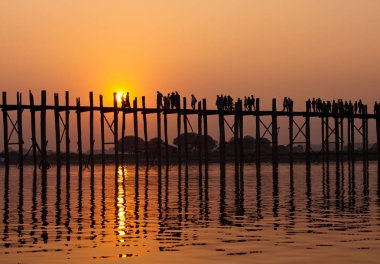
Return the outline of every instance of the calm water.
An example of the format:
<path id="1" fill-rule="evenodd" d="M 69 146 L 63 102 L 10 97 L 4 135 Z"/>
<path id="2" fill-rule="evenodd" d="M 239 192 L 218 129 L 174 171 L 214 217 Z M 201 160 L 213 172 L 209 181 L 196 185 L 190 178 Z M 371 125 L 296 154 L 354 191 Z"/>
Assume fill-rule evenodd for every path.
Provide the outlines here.
<path id="1" fill-rule="evenodd" d="M 114 166 L 96 167 L 93 174 L 88 170 L 79 171 L 78 167 L 72 167 L 68 175 L 64 166 L 59 173 L 54 167 L 43 177 L 40 171 L 34 172 L 32 167 L 25 167 L 22 173 L 15 167 L 11 167 L 8 176 L 4 169 L 0 169 L 0 237 L 0 263 L 108 262 L 157 263 L 245 262 L 250 263 L 294 263 L 317 262 L 338 263 L 379 262 L 380 242 L 380 198 L 377 163 L 371 163 L 365 168 L 359 161 L 353 170 L 346 165 L 338 170 L 333 162 L 329 167 L 314 164 L 308 172 L 304 164 L 295 164 L 293 168 L 286 164 L 280 164 L 277 171 L 270 164 L 263 164 L 259 173 L 254 165 L 245 165 L 243 175 L 237 175 L 233 165 L 227 165 L 225 174 L 220 174 L 219 165 L 209 165 L 208 175 L 199 176 L 198 166 L 190 166 L 187 171 L 183 165 L 180 174 L 177 165 L 163 170 L 160 176 L 156 167 L 146 170 L 143 166 L 137 171 L 130 165 L 116 170 Z"/>

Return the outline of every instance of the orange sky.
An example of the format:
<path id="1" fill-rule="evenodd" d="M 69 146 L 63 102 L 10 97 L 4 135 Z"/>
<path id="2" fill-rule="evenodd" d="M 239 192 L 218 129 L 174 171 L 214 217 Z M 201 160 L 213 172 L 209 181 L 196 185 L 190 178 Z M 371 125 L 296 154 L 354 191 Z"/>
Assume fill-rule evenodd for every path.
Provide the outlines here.
<path id="1" fill-rule="evenodd" d="M 183 95 L 195 94 L 198 98 L 207 97 L 214 102 L 215 94 L 222 93 L 237 97 L 252 93 L 262 98 L 264 106 L 269 106 L 272 97 L 290 96 L 296 101 L 295 108 L 304 108 L 304 99 L 311 96 L 351 99 L 360 98 L 372 103 L 380 94 L 380 0 L 322 0 L 318 1 L 306 0 L 224 1 L 220 0 L 200 1 L 130 1 L 120 0 L 100 1 L 36 0 L 32 1 L 2 0 L 0 4 L 0 90 L 26 92 L 31 88 L 37 95 L 41 89 L 47 89 L 52 103 L 52 92 L 70 90 L 72 97 L 81 96 L 86 103 L 89 89 L 102 94 L 110 101 L 113 90 L 128 89 L 132 96 L 146 95 L 153 104 L 156 89 L 166 92 L 176 89 Z"/>

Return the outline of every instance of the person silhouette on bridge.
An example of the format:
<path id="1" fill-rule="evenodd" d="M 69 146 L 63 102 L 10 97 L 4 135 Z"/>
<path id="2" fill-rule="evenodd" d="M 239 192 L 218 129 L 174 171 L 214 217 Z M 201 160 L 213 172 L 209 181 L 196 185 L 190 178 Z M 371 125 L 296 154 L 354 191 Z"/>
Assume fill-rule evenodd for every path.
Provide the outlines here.
<path id="1" fill-rule="evenodd" d="M 160 107 L 164 106 L 163 105 L 162 100 L 163 102 L 163 94 L 161 92 L 157 91 L 157 105 Z"/>
<path id="2" fill-rule="evenodd" d="M 193 94 L 191 96 L 191 106 L 194 111 L 195 109 L 195 105 L 196 107 L 197 100 Z"/>

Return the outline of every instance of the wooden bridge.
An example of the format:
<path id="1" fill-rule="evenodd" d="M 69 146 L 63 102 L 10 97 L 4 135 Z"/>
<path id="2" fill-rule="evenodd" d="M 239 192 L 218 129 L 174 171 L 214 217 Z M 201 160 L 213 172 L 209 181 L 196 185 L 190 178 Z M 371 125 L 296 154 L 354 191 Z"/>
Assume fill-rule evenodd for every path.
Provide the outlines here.
<path id="1" fill-rule="evenodd" d="M 126 124 L 126 114 L 133 114 L 134 140 L 134 148 L 135 162 L 139 164 L 138 135 L 139 137 L 138 113 L 142 113 L 143 121 L 143 131 L 145 143 L 145 157 L 147 165 L 149 161 L 147 122 L 147 114 L 155 114 L 157 118 L 157 162 L 160 167 L 164 156 L 167 165 L 169 161 L 168 140 L 168 115 L 177 115 L 177 133 L 180 137 L 183 122 L 184 145 L 179 139 L 178 150 L 178 163 L 181 164 L 184 151 L 184 161 L 188 163 L 188 126 L 191 126 L 188 115 L 198 115 L 198 161 L 201 169 L 203 163 L 208 164 L 209 159 L 208 140 L 208 116 L 217 115 L 219 123 L 219 157 L 221 165 L 226 163 L 225 124 L 229 127 L 234 135 L 234 148 L 235 164 L 242 164 L 244 160 L 243 132 L 244 116 L 253 116 L 255 120 L 255 135 L 256 140 L 254 154 L 257 165 L 261 163 L 261 143 L 265 135 L 270 135 L 272 142 L 272 161 L 278 163 L 278 136 L 279 130 L 277 121 L 278 117 L 287 117 L 289 121 L 289 140 L 288 149 L 289 161 L 293 162 L 293 144 L 305 144 L 305 160 L 310 164 L 311 150 L 310 137 L 311 139 L 310 118 L 317 118 L 321 120 L 322 147 L 321 152 L 323 159 L 328 161 L 330 154 L 330 145 L 334 144 L 335 160 L 342 160 L 345 149 L 343 145 L 345 137 L 347 141 L 346 153 L 349 160 L 355 160 L 355 130 L 362 138 L 362 159 L 368 159 L 368 123 L 372 118 L 376 123 L 377 149 L 377 157 L 380 163 L 380 114 L 369 114 L 365 105 L 361 114 L 343 113 L 335 112 L 331 113 L 311 112 L 310 102 L 305 102 L 305 112 L 293 111 L 292 107 L 287 111 L 278 111 L 276 107 L 276 99 L 272 99 L 272 110 L 260 110 L 260 98 L 255 98 L 255 110 L 251 111 L 244 110 L 240 99 L 235 103 L 234 110 L 207 109 L 206 98 L 197 103 L 197 109 L 188 109 L 186 97 L 182 98 L 182 103 L 174 109 L 164 109 L 158 97 L 156 107 L 147 109 L 144 95 L 141 99 L 142 106 L 138 108 L 138 101 L 135 97 L 131 109 L 118 106 L 116 92 L 113 97 L 113 106 L 103 106 L 103 96 L 99 95 L 99 105 L 95 107 L 93 93 L 89 92 L 89 106 L 81 106 L 80 98 L 76 98 L 76 105 L 69 105 L 69 92 L 65 91 L 65 104 L 60 106 L 59 95 L 54 93 L 54 105 L 46 105 L 46 91 L 41 91 L 41 104 L 35 104 L 33 93 L 29 92 L 29 104 L 22 104 L 22 94 L 17 92 L 17 104 L 7 104 L 7 93 L 2 91 L 2 103 L 0 107 L 3 113 L 3 138 L 5 165 L 9 167 L 9 145 L 18 145 L 18 164 L 22 168 L 26 156 L 31 152 L 34 165 L 45 169 L 49 166 L 47 154 L 47 111 L 54 111 L 54 124 L 56 161 L 57 166 L 61 166 L 61 146 L 64 140 L 66 160 L 66 166 L 70 166 L 70 113 L 74 111 L 76 115 L 76 120 L 78 164 L 94 166 L 94 112 L 100 112 L 101 150 L 102 163 L 105 164 L 105 145 L 110 144 L 114 146 L 114 161 L 116 165 L 124 160 L 124 140 Z M 88 134 L 90 150 L 87 163 L 84 159 L 81 115 L 84 111 L 89 113 L 89 125 Z M 31 140 L 31 146 L 24 154 L 24 134 L 23 119 L 26 115 L 25 110 L 29 111 Z M 40 138 L 38 142 L 36 135 L 36 113 L 40 113 Z M 113 142 L 105 142 L 105 128 L 110 130 L 113 135 Z M 225 116 L 234 116 L 234 123 L 231 127 L 226 121 Z M 267 124 L 261 119 L 266 116 L 271 117 L 271 122 Z M 293 117 L 303 117 L 303 122 L 299 125 Z M 14 120 L 9 113 L 16 110 L 17 116 Z M 162 116 L 164 138 L 162 147 Z M 344 122 L 347 122 L 347 131 L 344 131 Z M 121 125 L 121 143 L 118 137 Z M 121 113 L 121 124 L 119 119 Z"/>

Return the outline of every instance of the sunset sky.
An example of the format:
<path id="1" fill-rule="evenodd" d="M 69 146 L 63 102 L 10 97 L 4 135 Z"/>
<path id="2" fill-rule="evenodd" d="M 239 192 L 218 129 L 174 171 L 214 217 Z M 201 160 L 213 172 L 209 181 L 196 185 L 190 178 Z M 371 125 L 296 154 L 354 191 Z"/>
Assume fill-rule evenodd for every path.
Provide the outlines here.
<path id="1" fill-rule="evenodd" d="M 174 90 L 188 96 L 193 93 L 199 98 L 208 98 L 212 107 L 217 93 L 229 94 L 235 98 L 250 94 L 261 97 L 264 105 L 268 107 L 273 97 L 280 99 L 288 95 L 295 100 L 295 109 L 304 110 L 304 100 L 309 97 L 354 99 L 360 98 L 369 103 L 380 98 L 380 0 L 321 0 L 317 1 L 307 0 L 224 1 L 220 0 L 200 1 L 140 1 L 89 1 L 35 0 L 31 1 L 1 0 L 0 5 L 0 90 L 11 92 L 32 90 L 38 97 L 40 89 L 47 89 L 50 103 L 55 92 L 70 90 L 73 104 L 76 96 L 83 97 L 82 102 L 87 103 L 88 91 L 93 90 L 96 96 L 103 93 L 109 105 L 114 91 L 130 91 L 132 97 L 146 95 L 149 103 L 153 106 L 155 91 L 160 90 L 165 93 Z M 11 101 L 16 99 L 10 93 Z"/>

